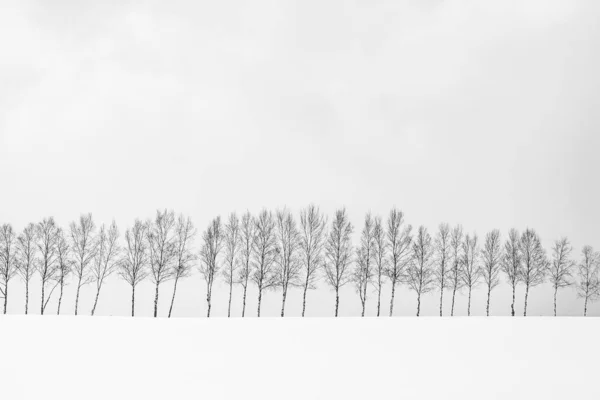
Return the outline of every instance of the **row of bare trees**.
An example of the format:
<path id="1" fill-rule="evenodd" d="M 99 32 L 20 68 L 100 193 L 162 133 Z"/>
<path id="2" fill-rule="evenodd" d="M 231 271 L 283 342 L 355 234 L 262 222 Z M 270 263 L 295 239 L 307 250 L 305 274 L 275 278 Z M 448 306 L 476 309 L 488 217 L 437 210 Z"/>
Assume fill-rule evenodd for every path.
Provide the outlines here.
<path id="1" fill-rule="evenodd" d="M 476 287 L 483 285 L 486 291 L 486 314 L 489 316 L 493 290 L 500 284 L 502 274 L 512 289 L 511 315 L 515 315 L 516 288 L 524 285 L 524 316 L 526 316 L 530 289 L 547 281 L 553 286 L 554 316 L 559 289 L 573 286 L 584 301 L 583 315 L 587 315 L 588 304 L 600 297 L 600 254 L 588 246 L 584 246 L 579 263 L 573 259 L 573 248 L 565 237 L 555 241 L 548 257 L 539 236 L 532 228 L 520 233 L 512 228 L 504 242 L 498 229 L 487 233 L 481 243 L 476 233 L 465 234 L 461 226 L 440 225 L 433 237 L 423 225 L 413 231 L 400 210 L 392 209 L 386 221 L 369 213 L 365 217 L 358 244 L 352 244 L 354 228 L 345 209 L 336 210 L 330 222 L 314 204 L 300 211 L 299 225 L 292 212 L 285 208 L 274 212 L 264 209 L 255 216 L 247 212 L 240 216 L 232 212 L 225 221 L 215 217 L 201 233 L 199 250 L 192 246 L 197 233 L 190 218 L 160 209 L 152 220 L 142 221 L 138 219 L 125 232 L 123 245 L 115 222 L 98 227 L 90 214 L 82 215 L 64 231 L 51 216 L 36 224 L 29 224 L 18 235 L 9 224 L 0 225 L 0 293 L 6 314 L 9 281 L 19 274 L 25 284 L 25 314 L 29 307 L 29 283 L 36 272 L 41 280 L 41 315 L 57 289 L 59 315 L 65 286 L 70 279 L 76 283 L 74 314 L 78 315 L 80 289 L 93 283 L 95 294 L 91 315 L 95 313 L 103 284 L 110 275 L 117 274 L 131 286 L 131 315 L 135 316 L 135 292 L 138 284 L 148 278 L 154 286 L 154 317 L 158 315 L 161 284 L 173 280 L 173 286 L 168 315 L 172 314 L 179 279 L 189 277 L 195 266 L 206 284 L 207 318 L 211 314 L 214 280 L 223 279 L 229 288 L 228 313 L 230 317 L 234 287 L 239 285 L 243 291 L 241 316 L 245 316 L 248 285 L 252 282 L 258 290 L 257 317 L 260 313 L 265 290 L 281 289 L 281 317 L 285 315 L 286 302 L 290 288 L 302 288 L 302 317 L 306 314 L 307 295 L 322 278 L 335 294 L 334 315 L 338 317 L 341 287 L 353 283 L 360 300 L 364 317 L 368 298 L 375 297 L 377 316 L 381 316 L 381 298 L 386 282 L 391 286 L 389 316 L 393 315 L 396 288 L 403 284 L 416 294 L 416 315 L 420 316 L 422 295 L 434 291 L 439 292 L 439 315 L 443 316 L 444 294 L 451 296 L 450 315 L 454 315 L 456 294 L 467 292 L 467 315 L 471 315 L 471 294 Z"/>

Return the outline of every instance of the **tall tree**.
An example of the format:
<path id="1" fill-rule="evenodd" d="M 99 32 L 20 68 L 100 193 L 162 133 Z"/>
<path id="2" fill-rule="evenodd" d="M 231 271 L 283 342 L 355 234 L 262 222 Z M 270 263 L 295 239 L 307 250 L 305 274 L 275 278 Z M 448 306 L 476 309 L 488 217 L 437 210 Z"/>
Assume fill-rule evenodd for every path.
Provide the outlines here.
<path id="1" fill-rule="evenodd" d="M 479 263 L 479 253 L 478 238 L 476 234 L 471 235 L 467 234 L 463 242 L 463 257 L 461 265 L 461 276 L 464 286 L 468 288 L 468 304 L 467 315 L 470 316 L 471 300 L 472 289 L 477 286 L 481 277 L 481 271 Z"/>
<path id="2" fill-rule="evenodd" d="M 67 284 L 67 279 L 71 273 L 73 268 L 73 261 L 71 258 L 71 249 L 62 229 L 59 227 L 58 234 L 58 238 L 56 247 L 57 251 L 57 259 L 58 269 L 57 274 L 58 284 L 60 288 L 57 311 L 57 315 L 60 315 L 60 312 L 65 285 Z"/>
<path id="3" fill-rule="evenodd" d="M 386 240 L 386 234 L 381 217 L 376 217 L 373 229 L 374 251 L 375 271 L 376 279 L 375 284 L 377 292 L 377 315 L 379 318 L 380 314 L 381 297 L 383 282 L 383 277 L 385 277 L 385 271 L 387 267 L 387 257 L 388 244 Z"/>
<path id="4" fill-rule="evenodd" d="M 29 284 L 36 269 L 36 265 L 37 261 L 36 256 L 36 229 L 34 224 L 30 223 L 24 229 L 17 239 L 17 271 L 25 283 L 25 314 L 28 315 L 29 293 Z"/>
<path id="5" fill-rule="evenodd" d="M 207 317 L 210 317 L 211 308 L 212 290 L 214 280 L 219 271 L 218 261 L 217 259 L 223 245 L 223 231 L 220 217 L 218 216 L 212 220 L 207 229 L 203 234 L 203 244 L 200 252 L 201 262 L 199 270 L 206 283 L 207 289 Z"/>
<path id="6" fill-rule="evenodd" d="M 117 268 L 118 264 L 120 249 L 118 242 L 119 236 L 119 232 L 116 223 L 113 221 L 108 229 L 103 225 L 101 226 L 97 242 L 97 249 L 94 260 L 91 266 L 91 274 L 92 280 L 95 284 L 96 288 L 96 293 L 94 303 L 90 315 L 94 315 L 97 306 L 101 288 L 106 278 L 113 274 Z"/>
<path id="7" fill-rule="evenodd" d="M 548 266 L 548 262 L 546 257 L 546 253 L 542 246 L 540 238 L 533 229 L 527 229 L 522 233 L 520 247 L 523 261 L 522 268 L 522 278 L 525 285 L 524 317 L 527 315 L 527 310 L 529 289 L 542 283 L 543 283 Z"/>
<path id="8" fill-rule="evenodd" d="M 51 297 L 54 290 L 58 284 L 58 253 L 57 246 L 59 238 L 59 229 L 53 217 L 49 217 L 44 219 L 36 225 L 36 244 L 40 257 L 38 261 L 37 269 L 40 275 L 41 281 L 41 315 L 43 315 L 46 307 Z M 47 286 L 51 285 L 53 281 L 54 283 L 47 297 L 45 296 Z"/>
<path id="9" fill-rule="evenodd" d="M 3 312 L 5 315 L 7 311 L 8 291 L 8 283 L 17 272 L 17 241 L 15 232 L 10 224 L 3 224 L 0 228 L 0 294 L 4 301 Z"/>
<path id="10" fill-rule="evenodd" d="M 146 231 L 148 226 L 138 219 L 136 219 L 132 228 L 125 231 L 125 246 L 122 260 L 119 264 L 119 274 L 132 288 L 132 304 L 131 308 L 132 314 L 132 318 L 135 314 L 135 290 L 138 284 L 145 279 L 148 275 L 149 252 Z"/>
<path id="11" fill-rule="evenodd" d="M 412 245 L 413 259 L 407 271 L 407 283 L 410 289 L 416 292 L 417 296 L 417 318 L 420 314 L 421 302 L 421 295 L 427 293 L 433 289 L 434 277 L 434 273 L 432 263 L 434 250 L 431 237 L 427 230 L 424 226 L 420 226 Z"/>
<path id="12" fill-rule="evenodd" d="M 158 312 L 159 292 L 160 285 L 173 277 L 174 265 L 176 258 L 176 240 L 175 229 L 176 223 L 174 211 L 162 210 L 164 211 L 157 210 L 155 218 L 153 221 L 147 223 L 148 226 L 146 230 L 149 253 L 150 269 L 150 279 L 155 286 L 154 309 L 153 317 L 157 317 Z"/>
<path id="13" fill-rule="evenodd" d="M 392 286 L 391 291 L 390 310 L 389 312 L 390 318 L 393 314 L 395 292 L 396 286 L 402 282 L 405 278 L 405 270 L 411 259 L 412 229 L 412 225 L 405 225 L 403 212 L 394 208 L 390 212 L 387 222 L 387 238 L 389 249 L 388 262 L 384 270 L 384 274 L 390 281 Z"/>
<path id="14" fill-rule="evenodd" d="M 451 251 L 451 239 L 450 228 L 448 224 L 444 223 L 439 225 L 437 234 L 434 241 L 435 259 L 434 284 L 440 291 L 440 303 L 439 308 L 440 316 L 443 316 L 443 299 L 444 289 L 450 286 L 448 280 Z"/>
<path id="15" fill-rule="evenodd" d="M 253 248 L 255 239 L 255 233 L 256 229 L 253 217 L 248 211 L 241 218 L 240 232 L 241 244 L 240 251 L 241 249 L 241 263 L 239 271 L 239 282 L 243 288 L 243 294 L 242 317 L 245 317 L 246 302 L 248 283 L 252 273 Z"/>
<path id="16" fill-rule="evenodd" d="M 463 281 L 461 278 L 461 265 L 463 257 L 462 248 L 463 234 L 463 230 L 462 226 L 458 225 L 452 229 L 450 240 L 450 266 L 448 270 L 448 275 L 447 279 L 449 287 L 452 292 L 451 313 L 452 317 L 454 314 L 454 310 L 456 294 L 458 292 L 463 288 Z"/>
<path id="17" fill-rule="evenodd" d="M 365 313 L 368 289 L 368 286 L 372 279 L 373 275 L 373 267 L 375 255 L 374 226 L 374 220 L 370 213 L 368 213 L 365 218 L 363 229 L 361 235 L 360 244 L 356 252 L 356 267 L 353 276 L 353 280 L 360 298 L 362 307 L 362 311 L 361 316 L 364 317 Z"/>
<path id="18" fill-rule="evenodd" d="M 572 271 L 575 263 L 571 258 L 571 256 L 573 249 L 566 237 L 564 237 L 555 241 L 552 250 L 552 260 L 549 265 L 548 276 L 554 290 L 553 302 L 554 308 L 554 316 L 557 316 L 557 294 L 559 289 L 567 287 L 573 284 L 572 279 Z"/>
<path id="19" fill-rule="evenodd" d="M 236 213 L 231 213 L 228 221 L 225 227 L 224 237 L 225 245 L 225 259 L 226 267 L 223 271 L 224 278 L 229 287 L 229 292 L 228 311 L 227 316 L 231 317 L 231 310 L 233 286 L 237 281 L 237 270 L 239 266 L 240 234 L 240 223 Z"/>
<path id="20" fill-rule="evenodd" d="M 578 298 L 579 297 L 584 299 L 584 316 L 587 316 L 587 311 L 588 301 L 595 301 L 600 295 L 600 282 L 599 278 L 600 258 L 600 253 L 594 251 L 591 246 L 584 246 L 582 253 L 582 259 L 579 265 L 578 272 L 579 280 L 576 286 Z"/>
<path id="21" fill-rule="evenodd" d="M 305 316 L 306 304 L 307 290 L 316 288 L 317 272 L 320 267 L 323 263 L 323 252 L 326 236 L 325 232 L 327 221 L 318 208 L 313 204 L 311 204 L 300 212 L 300 252 L 303 271 L 303 288 L 302 317 Z"/>
<path id="22" fill-rule="evenodd" d="M 344 208 L 336 211 L 333 219 L 331 228 L 325 246 L 325 261 L 324 265 L 325 279 L 327 283 L 335 292 L 335 317 L 338 317 L 339 303 L 339 290 L 351 280 L 349 267 L 352 260 L 352 249 L 351 236 L 353 231 L 353 227 Z"/>
<path id="23" fill-rule="evenodd" d="M 504 252 L 501 267 L 502 271 L 506 274 L 508 283 L 511 285 L 512 291 L 511 316 L 515 316 L 515 297 L 517 284 L 522 281 L 522 265 L 523 259 L 521 250 L 520 237 L 518 231 L 512 228 L 509 232 L 509 236 L 504 245 Z"/>
<path id="24" fill-rule="evenodd" d="M 180 278 L 188 277 L 191 273 L 192 266 L 197 259 L 197 257 L 192 250 L 192 242 L 196 234 L 196 231 L 190 218 L 179 214 L 176 227 L 176 255 L 173 276 L 174 280 L 173 291 L 168 317 L 170 318 L 172 313 L 176 292 L 178 282 Z"/>
<path id="25" fill-rule="evenodd" d="M 263 293 L 264 290 L 274 288 L 277 284 L 277 278 L 275 266 L 275 262 L 278 256 L 279 250 L 277 245 L 276 230 L 274 218 L 271 212 L 263 209 L 255 220 L 255 233 L 253 245 L 254 267 L 251 276 L 252 281 L 257 285 L 258 291 L 258 295 L 257 316 L 260 317 L 260 313 Z"/>
<path id="26" fill-rule="evenodd" d="M 487 287 L 487 292 L 486 315 L 489 316 L 490 312 L 490 306 L 491 292 L 500 282 L 499 276 L 500 272 L 502 257 L 502 247 L 499 230 L 494 230 L 486 234 L 484 246 L 482 252 L 482 264 L 481 271 L 483 279 Z"/>
<path id="27" fill-rule="evenodd" d="M 89 268 L 95 256 L 96 248 L 96 241 L 94 235 L 96 226 L 92 218 L 92 213 L 80 215 L 79 220 L 70 224 L 71 243 L 74 259 L 73 268 L 73 272 L 77 280 L 77 284 L 75 304 L 75 315 L 78 315 L 78 310 L 79 296 L 81 287 L 91 282 L 89 274 Z"/>
<path id="28" fill-rule="evenodd" d="M 301 267 L 299 255 L 300 239 L 300 234 L 296 222 L 291 214 L 287 209 L 283 209 L 276 212 L 276 233 L 278 248 L 278 256 L 276 259 L 276 272 L 277 286 L 282 287 L 282 300 L 281 317 L 284 317 L 285 311 L 285 307 L 288 289 L 291 286 L 300 286 L 300 273 Z"/>

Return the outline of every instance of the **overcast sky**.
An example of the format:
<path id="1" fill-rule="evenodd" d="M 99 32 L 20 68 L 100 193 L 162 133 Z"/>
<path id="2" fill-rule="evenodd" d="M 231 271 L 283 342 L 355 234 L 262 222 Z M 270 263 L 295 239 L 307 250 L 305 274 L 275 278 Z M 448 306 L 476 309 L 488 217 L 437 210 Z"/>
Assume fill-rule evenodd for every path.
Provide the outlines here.
<path id="1" fill-rule="evenodd" d="M 535 227 L 548 250 L 555 239 L 568 235 L 579 254 L 584 243 L 600 248 L 600 156 L 600 56 L 599 3 L 594 1 L 511 1 L 481 2 L 447 1 L 304 1 L 146 2 L 8 1 L 0 6 L 0 223 L 11 223 L 18 230 L 51 214 L 63 227 L 84 212 L 91 212 L 99 224 L 115 219 L 123 232 L 137 218 L 151 217 L 157 208 L 170 208 L 191 216 L 199 229 L 204 229 L 212 216 L 286 206 L 297 212 L 312 201 L 328 214 L 345 205 L 358 231 L 367 210 L 385 217 L 393 205 L 404 211 L 409 224 L 427 226 L 433 235 L 439 222 L 462 223 L 466 231 L 481 234 L 498 227 L 505 238 L 509 228 Z M 179 286 L 174 316 L 205 315 L 204 284 L 197 272 Z M 114 275 L 100 298 L 98 314 L 128 315 L 131 289 Z M 334 294 L 323 285 L 309 294 L 307 316 L 327 316 L 333 314 Z M 528 310 L 531 315 L 552 313 L 551 289 L 547 286 L 531 290 Z M 558 312 L 564 315 L 580 315 L 584 305 L 569 288 L 559 294 Z M 502 276 L 502 284 L 493 293 L 491 314 L 510 313 L 510 289 Z M 149 281 L 140 285 L 136 315 L 152 315 L 153 289 Z M 360 300 L 350 285 L 342 293 L 340 314 L 360 315 Z M 414 315 L 416 296 L 402 287 L 394 306 L 398 314 Z M 24 284 L 18 278 L 11 282 L 10 313 L 22 313 Z M 227 289 L 220 281 L 214 291 L 213 315 L 226 315 Z M 262 315 L 278 315 L 281 292 L 267 293 Z M 293 290 L 288 297 L 287 315 L 300 315 L 301 291 Z M 485 314 L 485 293 L 482 287 L 474 294 L 472 313 Z M 436 314 L 438 293 L 424 298 L 422 314 Z M 162 285 L 160 314 L 166 313 L 173 284 Z M 82 289 L 81 308 L 91 308 L 94 291 L 90 285 Z M 73 313 L 75 287 L 69 286 L 62 310 Z M 30 308 L 37 310 L 39 282 L 35 277 Z M 236 288 L 233 315 L 240 314 L 240 288 Z M 466 296 L 459 297 L 456 313 L 466 314 Z M 600 303 L 592 305 L 587 314 L 600 315 Z M 248 307 L 254 315 L 256 299 L 252 290 Z M 517 312 L 522 309 L 523 287 L 518 290 Z M 372 296 L 367 305 L 370 316 L 376 311 Z M 383 298 L 387 308 L 390 288 L 387 284 Z"/>

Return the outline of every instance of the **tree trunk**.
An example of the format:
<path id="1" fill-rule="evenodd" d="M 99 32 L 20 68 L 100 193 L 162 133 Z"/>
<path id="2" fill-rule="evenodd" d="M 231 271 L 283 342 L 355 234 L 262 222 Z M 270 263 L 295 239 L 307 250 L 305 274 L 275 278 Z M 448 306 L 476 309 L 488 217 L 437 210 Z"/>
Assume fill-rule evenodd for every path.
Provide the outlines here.
<path id="1" fill-rule="evenodd" d="M 454 307 L 455 303 L 455 300 L 456 286 L 454 286 L 453 291 L 452 297 L 451 310 L 451 316 L 453 316 Z"/>
<path id="2" fill-rule="evenodd" d="M 470 316 L 470 311 L 471 297 L 472 287 L 469 287 L 468 300 L 468 316 Z"/>
<path id="3" fill-rule="evenodd" d="M 97 305 L 100 291 L 101 285 L 97 287 L 97 292 L 95 298 L 95 299 L 92 310 L 91 311 L 91 316 L 94 316 L 96 307 Z"/>
<path id="4" fill-rule="evenodd" d="M 512 287 L 512 295 L 511 312 L 511 316 L 515 316 L 515 311 L 514 306 L 515 302 L 515 298 L 516 284 L 513 284 Z"/>
<path id="5" fill-rule="evenodd" d="M 5 284 L 4 297 L 4 302 L 3 313 L 6 314 L 7 312 L 7 307 L 8 289 L 8 282 L 7 280 Z"/>
<path id="6" fill-rule="evenodd" d="M 366 300 L 368 299 L 366 298 L 367 292 L 367 284 L 365 281 L 365 287 L 363 291 L 362 311 L 362 315 L 360 316 L 364 317 L 365 315 Z"/>
<path id="7" fill-rule="evenodd" d="M 135 297 L 135 286 L 132 286 L 132 307 L 131 309 L 132 313 L 132 317 L 134 317 L 134 313 Z"/>
<path id="8" fill-rule="evenodd" d="M 378 287 L 378 293 L 377 310 L 377 317 L 381 316 L 380 315 L 380 311 L 381 295 L 381 276 L 379 276 Z"/>
<path id="9" fill-rule="evenodd" d="M 442 286 L 440 296 L 440 309 L 439 307 L 440 313 L 440 317 L 444 316 L 443 315 L 443 284 Z"/>
<path id="10" fill-rule="evenodd" d="M 525 299 L 524 306 L 524 316 L 528 315 L 527 314 L 527 309 L 528 297 L 529 285 L 526 285 Z"/>
<path id="11" fill-rule="evenodd" d="M 421 295 L 422 294 L 418 293 L 417 298 L 417 311 L 416 316 L 419 317 L 420 315 L 420 299 Z"/>
<path id="12" fill-rule="evenodd" d="M 489 316 L 490 303 L 491 291 L 491 286 L 488 286 L 487 300 L 486 311 L 486 316 Z"/>
<path id="13" fill-rule="evenodd" d="M 587 307 L 588 297 L 586 294 L 584 305 L 584 317 L 587 316 Z"/>
<path id="14" fill-rule="evenodd" d="M 169 310 L 168 317 L 169 319 L 171 316 L 176 292 L 177 283 L 178 281 L 178 277 L 176 277 L 174 283 L 174 285 L 172 299 Z"/>
<path id="15" fill-rule="evenodd" d="M 26 290 L 25 307 L 25 315 L 29 314 L 28 313 L 28 309 L 29 291 L 29 280 L 26 280 Z"/>
<path id="16" fill-rule="evenodd" d="M 228 318 L 230 318 L 231 311 L 232 295 L 233 281 L 233 277 L 232 275 L 229 284 L 229 294 L 228 313 Z"/>
<path id="17" fill-rule="evenodd" d="M 395 282 L 392 282 L 392 287 L 390 305 L 390 312 L 389 314 L 391 318 L 393 315 L 394 298 L 395 294 Z"/>
<path id="18" fill-rule="evenodd" d="M 263 288 L 259 287 L 258 298 L 257 315 L 257 317 L 260 317 L 261 306 L 262 294 L 262 289 Z"/>
<path id="19" fill-rule="evenodd" d="M 558 287 L 555 286 L 554 297 L 554 315 L 556 318 L 557 314 L 557 305 L 557 291 Z"/>
<path id="20" fill-rule="evenodd" d="M 287 293 L 287 287 L 284 287 L 283 291 L 282 304 L 281 313 L 281 317 L 284 317 L 284 312 L 286 299 Z"/>
<path id="21" fill-rule="evenodd" d="M 210 294 L 207 294 L 207 318 L 211 317 L 210 316 L 211 308 L 211 298 Z"/>
<path id="22" fill-rule="evenodd" d="M 243 296 L 243 303 L 242 314 L 242 318 L 245 317 L 246 300 L 247 288 L 247 281 L 244 287 Z"/>
<path id="23" fill-rule="evenodd" d="M 336 288 L 336 293 L 335 310 L 335 317 L 338 317 L 339 301 L 339 288 Z"/>
<path id="24" fill-rule="evenodd" d="M 60 311 L 62 300 L 63 295 L 64 283 L 61 278 L 60 289 L 60 293 L 59 298 L 57 311 L 57 315 L 60 315 Z"/>
<path id="25" fill-rule="evenodd" d="M 78 313 L 78 302 L 80 290 L 81 285 L 81 281 L 82 277 L 80 275 L 78 282 L 76 294 L 75 310 L 74 315 L 77 315 Z"/>
<path id="26" fill-rule="evenodd" d="M 153 315 L 156 319 L 157 315 L 158 308 L 159 292 L 159 284 L 157 280 L 155 289 L 154 308 L 154 313 Z"/>
<path id="27" fill-rule="evenodd" d="M 364 317 L 365 315 L 365 309 L 366 299 L 362 300 L 362 310 L 361 317 Z"/>
<path id="28" fill-rule="evenodd" d="M 44 279 L 42 279 L 41 296 L 41 315 L 45 314 L 44 313 L 44 307 L 45 289 L 45 284 Z"/>
<path id="29" fill-rule="evenodd" d="M 305 315 L 306 301 L 306 297 L 308 288 L 308 284 L 307 282 L 304 286 L 303 295 L 302 316 L 303 318 Z M 308 283 L 308 278 L 307 281 Z"/>

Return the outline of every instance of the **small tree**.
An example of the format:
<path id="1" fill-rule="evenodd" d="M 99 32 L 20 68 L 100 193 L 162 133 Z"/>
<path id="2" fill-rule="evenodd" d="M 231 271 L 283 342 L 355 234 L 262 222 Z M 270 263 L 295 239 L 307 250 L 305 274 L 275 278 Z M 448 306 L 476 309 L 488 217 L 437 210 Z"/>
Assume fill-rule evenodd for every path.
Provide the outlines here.
<path id="1" fill-rule="evenodd" d="M 394 208 L 390 212 L 387 223 L 387 238 L 389 249 L 388 262 L 384 270 L 384 274 L 390 281 L 392 286 L 391 291 L 390 307 L 389 316 L 393 316 L 394 299 L 396 286 L 402 282 L 405 278 L 405 272 L 407 265 L 411 262 L 412 226 L 404 224 L 404 214 L 400 211 Z"/>
<path id="2" fill-rule="evenodd" d="M 254 220 L 249 212 L 247 212 L 242 216 L 240 229 L 241 237 L 241 264 L 239 272 L 239 282 L 243 288 L 243 294 L 242 317 L 245 317 L 246 302 L 248 283 L 251 276 L 252 270 L 253 249 L 255 238 L 255 225 Z"/>
<path id="3" fill-rule="evenodd" d="M 94 315 L 97 306 L 101 288 L 106 278 L 113 274 L 118 266 L 120 248 L 118 243 L 119 233 L 116 223 L 113 221 L 108 229 L 103 225 L 100 229 L 97 244 L 97 249 L 94 260 L 91 266 L 91 277 L 96 287 L 96 293 L 94 303 L 90 315 Z"/>
<path id="4" fill-rule="evenodd" d="M 491 292 L 500 282 L 499 276 L 502 258 L 502 248 L 499 230 L 493 230 L 486 235 L 485 241 L 482 253 L 482 266 L 481 271 L 483 279 L 487 287 L 487 292 L 486 315 L 489 316 L 490 310 L 490 304 Z"/>
<path id="5" fill-rule="evenodd" d="M 275 265 L 279 252 L 277 244 L 275 221 L 271 212 L 263 209 L 255 220 L 255 232 L 253 245 L 254 267 L 251 276 L 252 281 L 257 285 L 258 291 L 257 317 L 260 317 L 260 313 L 262 300 L 263 291 L 269 289 L 275 288 L 278 282 Z"/>
<path id="6" fill-rule="evenodd" d="M 73 252 L 74 261 L 73 266 L 73 272 L 77 280 L 77 284 L 75 304 L 75 315 L 78 315 L 78 310 L 79 296 L 81 287 L 91 282 L 91 278 L 89 274 L 89 268 L 95 256 L 96 248 L 96 241 L 94 235 L 96 226 L 92 218 L 92 214 L 88 213 L 80 216 L 79 221 L 70 223 L 70 228 L 71 244 Z"/>
<path id="7" fill-rule="evenodd" d="M 456 293 L 462 289 L 463 285 L 463 281 L 461 278 L 461 263 L 463 259 L 463 249 L 462 245 L 463 237 L 463 231 L 462 226 L 458 225 L 452 230 L 450 240 L 450 267 L 448 271 L 447 282 L 448 280 L 449 287 L 452 292 L 451 312 L 451 316 L 453 316 L 454 310 Z"/>
<path id="8" fill-rule="evenodd" d="M 600 268 L 600 253 L 594 251 L 591 246 L 584 246 L 582 253 L 582 259 L 579 265 L 578 273 L 579 277 L 579 281 L 576 286 L 578 298 L 579 297 L 584 299 L 584 316 L 587 316 L 587 309 L 588 301 L 595 301 L 600 295 L 599 266 Z"/>
<path id="9" fill-rule="evenodd" d="M 41 281 L 41 315 L 43 315 L 46 307 L 51 297 L 54 290 L 59 283 L 57 277 L 59 268 L 58 261 L 58 253 L 57 246 L 59 238 L 59 230 L 53 217 L 49 217 L 36 225 L 36 235 L 37 239 L 36 244 L 40 257 L 38 261 L 37 269 L 40 275 Z M 45 296 L 47 287 L 53 282 L 54 283 L 47 297 Z"/>
<path id="10" fill-rule="evenodd" d="M 443 299 L 444 289 L 450 286 L 448 280 L 451 251 L 451 239 L 450 228 L 448 224 L 444 223 L 439 225 L 438 232 L 436 236 L 434 244 L 435 256 L 434 284 L 440 291 L 440 307 L 439 305 L 440 316 L 443 316 Z"/>
<path id="11" fill-rule="evenodd" d="M 22 233 L 18 236 L 16 244 L 17 248 L 17 271 L 25 283 L 25 314 L 28 315 L 29 291 L 29 284 L 36 269 L 37 258 L 36 257 L 36 228 L 34 224 L 30 223 L 24 229 Z"/>
<path id="12" fill-rule="evenodd" d="M 511 316 L 515 316 L 515 300 L 516 288 L 519 282 L 522 281 L 522 263 L 523 259 L 520 244 L 519 234 L 517 230 L 511 229 L 509 232 L 509 236 L 504 245 L 504 252 L 501 267 L 502 271 L 506 274 L 508 283 L 511 285 L 512 291 Z"/>
<path id="13" fill-rule="evenodd" d="M 552 260 L 549 265 L 548 276 L 554 290 L 553 302 L 554 308 L 554 316 L 557 316 L 557 294 L 559 289 L 567 287 L 573 284 L 572 279 L 572 271 L 575 263 L 571 258 L 571 256 L 573 249 L 566 237 L 559 240 L 555 241 L 552 251 Z"/>
<path id="14" fill-rule="evenodd" d="M 5 315 L 7 311 L 8 291 L 8 283 L 17 272 L 17 253 L 16 236 L 12 226 L 8 224 L 0 225 L 0 294 L 4 301 L 3 312 Z"/>
<path id="15" fill-rule="evenodd" d="M 212 293 L 212 289 L 215 277 L 218 274 L 219 270 L 217 259 L 223 245 L 223 231 L 220 217 L 218 216 L 212 220 L 207 229 L 203 234 L 203 244 L 200 252 L 201 262 L 199 270 L 206 283 L 207 289 L 207 317 L 210 317 Z"/>
<path id="16" fill-rule="evenodd" d="M 57 315 L 60 315 L 61 305 L 65 286 L 67 283 L 67 279 L 72 271 L 74 262 L 71 258 L 71 250 L 63 232 L 59 227 L 58 234 L 57 247 L 57 259 L 58 269 L 57 273 L 58 277 L 58 284 L 60 288 L 57 311 Z"/>
<path id="17" fill-rule="evenodd" d="M 301 265 L 299 256 L 300 236 L 295 220 L 290 212 L 285 209 L 276 213 L 276 233 L 278 245 L 278 256 L 276 260 L 276 272 L 277 286 L 282 287 L 282 300 L 281 317 L 284 317 L 285 307 L 288 289 L 291 286 L 300 286 L 300 275 Z"/>
<path id="18" fill-rule="evenodd" d="M 176 233 L 176 238 L 175 242 L 176 246 L 176 254 L 173 275 L 174 281 L 173 292 L 168 317 L 170 318 L 172 313 L 176 292 L 178 282 L 180 278 L 184 278 L 190 276 L 193 263 L 198 259 L 191 249 L 193 239 L 196 235 L 196 231 L 190 218 L 179 215 L 175 229 Z"/>
<path id="19" fill-rule="evenodd" d="M 160 285 L 173 277 L 174 265 L 176 259 L 175 212 L 165 210 L 163 211 L 157 210 L 155 220 L 147 222 L 147 226 L 146 230 L 149 253 L 150 271 L 150 279 L 155 286 L 154 309 L 153 317 L 157 317 L 158 312 L 159 294 Z"/>
<path id="20" fill-rule="evenodd" d="M 149 253 L 146 234 L 147 225 L 138 219 L 136 219 L 132 228 L 125 231 L 125 239 L 126 245 L 124 250 L 123 257 L 119 265 L 119 274 L 132 288 L 132 304 L 131 309 L 133 318 L 135 312 L 135 290 L 138 284 L 148 276 L 148 271 Z"/>
<path id="21" fill-rule="evenodd" d="M 312 204 L 300 212 L 300 248 L 299 248 L 303 272 L 303 287 L 302 318 L 305 315 L 307 291 L 316 288 L 317 272 L 323 263 L 323 250 L 325 245 L 326 235 L 325 231 L 327 222 L 326 218 L 322 215 L 318 207 Z"/>
<path id="22" fill-rule="evenodd" d="M 433 289 L 434 277 L 434 273 L 432 265 L 434 251 L 431 237 L 424 226 L 420 226 L 412 245 L 413 256 L 412 261 L 407 271 L 407 283 L 410 289 L 416 292 L 417 296 L 417 317 L 420 315 L 421 295 L 427 293 Z"/>
<path id="23" fill-rule="evenodd" d="M 237 274 L 237 270 L 239 266 L 240 234 L 240 224 L 236 213 L 230 214 L 228 222 L 225 226 L 224 241 L 225 239 L 225 259 L 226 267 L 223 271 L 223 275 L 227 284 L 229 285 L 229 293 L 228 312 L 227 316 L 230 317 L 231 313 L 232 294 L 234 282 L 236 284 Z"/>
<path id="24" fill-rule="evenodd" d="M 468 311 L 467 315 L 470 316 L 471 300 L 472 289 L 477 286 L 481 277 L 481 270 L 479 264 L 479 254 L 478 239 L 476 233 L 472 237 L 467 234 L 463 242 L 463 257 L 461 265 L 461 276 L 464 286 L 468 288 Z"/>
<path id="25" fill-rule="evenodd" d="M 527 315 L 528 294 L 530 288 L 543 283 L 548 265 L 545 251 L 542 246 L 540 239 L 536 232 L 532 229 L 526 229 L 526 231 L 522 233 L 520 247 L 523 261 L 522 268 L 522 278 L 525 285 L 524 317 Z"/>
<path id="26" fill-rule="evenodd" d="M 365 317 L 365 312 L 368 286 L 372 279 L 375 254 L 374 227 L 374 222 L 370 213 L 368 213 L 365 218 L 364 226 L 361 235 L 360 244 L 356 252 L 356 267 L 353 276 L 353 280 L 360 298 L 362 307 L 361 317 Z"/>
<path id="27" fill-rule="evenodd" d="M 353 227 L 344 208 L 336 211 L 332 224 L 325 246 L 325 261 L 324 265 L 325 279 L 327 283 L 335 292 L 335 317 L 338 317 L 339 303 L 339 290 L 351 280 L 349 266 L 351 262 L 352 250 L 351 236 L 353 231 Z"/>
<path id="28" fill-rule="evenodd" d="M 380 316 L 381 295 L 383 283 L 383 277 L 385 277 L 385 271 L 387 267 L 387 257 L 386 259 L 388 245 L 386 239 L 386 233 L 380 217 L 376 217 L 373 229 L 374 252 L 375 272 L 376 279 L 375 284 L 377 292 L 377 316 Z"/>

